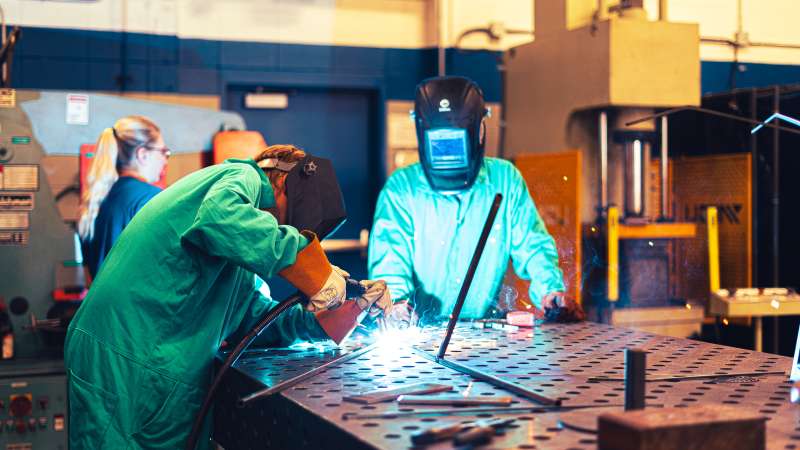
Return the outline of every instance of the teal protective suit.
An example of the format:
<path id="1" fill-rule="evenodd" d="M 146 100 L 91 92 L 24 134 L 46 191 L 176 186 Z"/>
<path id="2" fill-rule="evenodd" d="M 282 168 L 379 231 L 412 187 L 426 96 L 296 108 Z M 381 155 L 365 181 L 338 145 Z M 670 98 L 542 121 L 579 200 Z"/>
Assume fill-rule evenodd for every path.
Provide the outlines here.
<path id="1" fill-rule="evenodd" d="M 194 418 L 211 381 L 213 356 L 224 339 L 242 327 L 253 323 L 276 303 L 259 293 L 255 275 L 265 280 L 295 262 L 296 254 L 309 243 L 294 227 L 280 226 L 272 215 L 259 209 L 274 206 L 274 195 L 269 181 L 253 161 L 230 161 L 190 174 L 146 203 L 120 235 L 68 329 L 64 356 L 69 378 L 70 449 L 178 449 L 184 447 Z M 285 345 L 297 339 L 321 339 L 325 337 L 313 315 L 296 306 L 265 331 L 264 340 Z"/>
<path id="2" fill-rule="evenodd" d="M 456 195 L 444 195 L 431 189 L 419 163 L 398 170 L 392 174 L 379 196 L 369 246 L 368 259 L 370 279 L 386 280 L 394 299 L 409 297 L 416 289 L 440 303 L 439 315 L 448 316 L 452 310 L 496 192 L 503 194 L 503 200 L 463 308 L 461 318 L 482 318 L 496 301 L 510 258 L 519 277 L 531 281 L 529 296 L 538 307 L 544 295 L 564 290 L 563 276 L 559 267 L 556 247 L 535 207 L 521 174 L 509 161 L 486 157 L 472 189 Z"/>

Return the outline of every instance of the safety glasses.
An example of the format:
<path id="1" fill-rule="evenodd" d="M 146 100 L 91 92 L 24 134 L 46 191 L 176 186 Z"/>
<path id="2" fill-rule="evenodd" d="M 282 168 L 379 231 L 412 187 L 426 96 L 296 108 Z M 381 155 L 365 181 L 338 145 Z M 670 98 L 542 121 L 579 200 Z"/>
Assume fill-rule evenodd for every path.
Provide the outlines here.
<path id="1" fill-rule="evenodd" d="M 149 151 L 157 151 L 161 153 L 165 158 L 169 158 L 170 157 L 172 153 L 170 149 L 167 146 L 155 148 L 157 147 L 144 146 L 143 148 L 144 148 Z"/>

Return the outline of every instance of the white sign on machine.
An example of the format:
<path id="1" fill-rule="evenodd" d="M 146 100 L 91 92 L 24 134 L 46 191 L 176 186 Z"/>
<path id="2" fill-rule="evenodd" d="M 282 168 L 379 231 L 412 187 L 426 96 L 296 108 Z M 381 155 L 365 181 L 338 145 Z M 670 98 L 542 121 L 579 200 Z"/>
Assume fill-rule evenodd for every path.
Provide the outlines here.
<path id="1" fill-rule="evenodd" d="M 88 125 L 89 121 L 89 95 L 85 94 L 66 94 L 66 123 L 70 125 Z"/>

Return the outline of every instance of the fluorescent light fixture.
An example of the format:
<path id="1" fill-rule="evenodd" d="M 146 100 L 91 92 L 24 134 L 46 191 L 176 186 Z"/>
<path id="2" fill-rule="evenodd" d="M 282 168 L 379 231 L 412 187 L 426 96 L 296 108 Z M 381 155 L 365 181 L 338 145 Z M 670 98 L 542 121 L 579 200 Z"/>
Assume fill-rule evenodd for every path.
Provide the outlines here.
<path id="1" fill-rule="evenodd" d="M 249 93 L 245 95 L 245 107 L 249 109 L 286 109 L 288 106 L 288 95 L 285 93 L 274 92 L 276 93 Z"/>

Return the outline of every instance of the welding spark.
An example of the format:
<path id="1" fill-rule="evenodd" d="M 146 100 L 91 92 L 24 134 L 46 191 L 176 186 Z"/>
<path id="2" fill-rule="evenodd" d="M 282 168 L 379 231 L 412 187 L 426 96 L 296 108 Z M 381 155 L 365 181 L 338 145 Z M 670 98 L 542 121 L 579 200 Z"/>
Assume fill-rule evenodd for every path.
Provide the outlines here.
<path id="1" fill-rule="evenodd" d="M 471 391 L 473 386 L 473 382 L 471 381 L 470 381 L 467 386 L 462 393 L 462 394 L 464 397 L 468 397 Z"/>
<path id="2" fill-rule="evenodd" d="M 405 328 L 396 328 L 390 327 L 380 330 L 376 333 L 376 342 L 379 348 L 386 348 L 395 349 L 401 346 L 410 346 L 421 340 L 423 335 L 419 326 L 410 326 Z"/>

